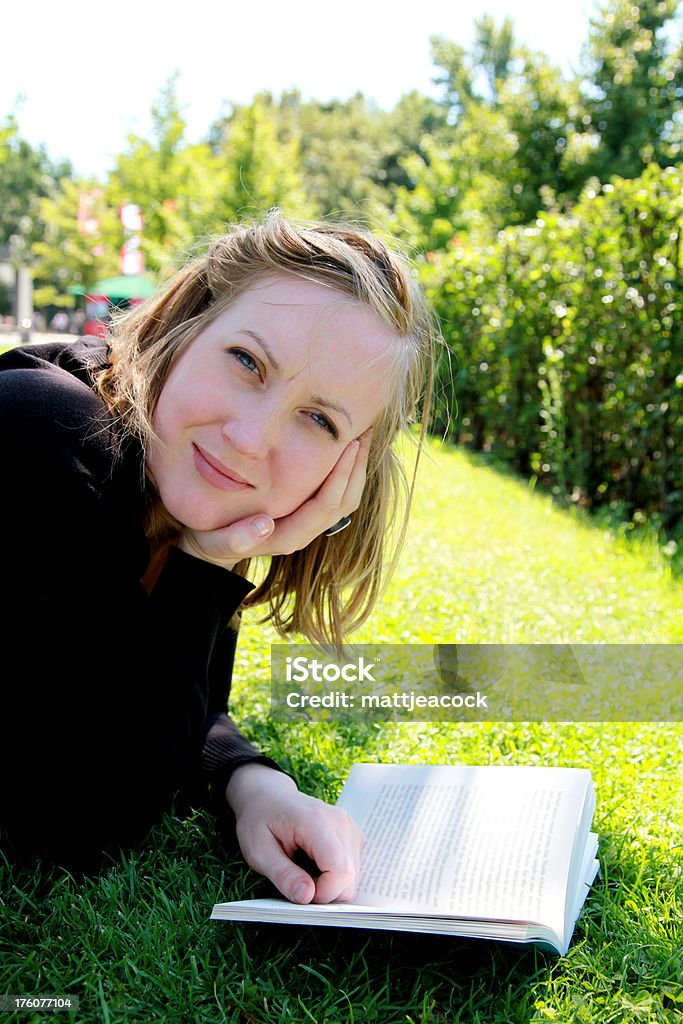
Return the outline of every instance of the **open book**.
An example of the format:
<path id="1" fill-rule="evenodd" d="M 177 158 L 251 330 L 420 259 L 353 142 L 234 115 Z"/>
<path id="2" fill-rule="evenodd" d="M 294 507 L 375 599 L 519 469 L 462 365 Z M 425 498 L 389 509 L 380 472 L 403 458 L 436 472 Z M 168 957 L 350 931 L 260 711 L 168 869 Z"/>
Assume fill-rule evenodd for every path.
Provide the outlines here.
<path id="1" fill-rule="evenodd" d="M 566 954 L 580 910 L 597 872 L 597 837 L 590 829 L 596 804 L 590 771 L 584 769 L 545 767 L 355 764 L 337 801 L 362 828 L 366 841 L 361 860 L 360 883 L 354 904 L 298 905 L 282 899 L 261 899 L 215 904 L 212 919 L 368 928 L 485 938 L 532 943 Z"/>

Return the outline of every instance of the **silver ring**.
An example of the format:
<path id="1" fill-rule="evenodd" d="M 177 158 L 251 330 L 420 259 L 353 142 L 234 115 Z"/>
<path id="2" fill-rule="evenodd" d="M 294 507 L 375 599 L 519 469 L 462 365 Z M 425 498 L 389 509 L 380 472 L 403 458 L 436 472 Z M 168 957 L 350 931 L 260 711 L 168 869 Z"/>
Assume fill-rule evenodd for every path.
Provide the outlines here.
<path id="1" fill-rule="evenodd" d="M 324 536 L 330 537 L 344 530 L 351 522 L 351 516 L 343 516 L 339 521 L 332 526 L 329 530 L 325 532 Z"/>

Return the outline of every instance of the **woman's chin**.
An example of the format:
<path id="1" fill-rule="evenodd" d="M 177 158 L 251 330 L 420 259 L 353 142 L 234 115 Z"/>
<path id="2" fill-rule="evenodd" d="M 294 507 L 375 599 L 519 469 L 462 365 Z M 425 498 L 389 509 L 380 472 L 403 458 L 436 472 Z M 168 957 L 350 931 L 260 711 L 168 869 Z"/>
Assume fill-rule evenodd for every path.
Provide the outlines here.
<path id="1" fill-rule="evenodd" d="M 200 512 L 193 515 L 188 515 L 186 520 L 181 520 L 186 528 L 197 532 L 207 533 L 222 530 L 234 525 L 239 522 L 250 519 L 259 514 L 262 514 L 261 510 L 245 511 L 231 516 L 208 515 Z M 265 515 L 271 515 L 268 511 Z"/>
<path id="2" fill-rule="evenodd" d="M 186 528 L 198 532 L 210 532 L 226 528 L 244 520 L 248 520 L 258 515 L 266 515 L 275 520 L 280 519 L 292 513 L 298 506 L 290 503 L 274 502 L 266 508 L 261 505 L 253 507 L 246 506 L 233 514 L 227 514 L 223 511 L 212 510 L 200 507 L 178 507 L 176 511 L 171 508 L 167 508 Z"/>

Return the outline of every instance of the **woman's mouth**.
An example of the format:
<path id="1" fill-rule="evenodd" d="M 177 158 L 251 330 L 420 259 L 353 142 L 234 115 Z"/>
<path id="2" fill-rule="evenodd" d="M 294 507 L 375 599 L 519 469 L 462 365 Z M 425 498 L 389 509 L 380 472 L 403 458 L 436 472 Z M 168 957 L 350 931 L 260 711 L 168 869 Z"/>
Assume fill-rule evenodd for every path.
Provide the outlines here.
<path id="1" fill-rule="evenodd" d="M 192 450 L 195 468 L 201 477 L 207 482 L 218 489 L 224 491 L 241 491 L 254 487 L 249 481 L 197 445 L 193 443 Z"/>

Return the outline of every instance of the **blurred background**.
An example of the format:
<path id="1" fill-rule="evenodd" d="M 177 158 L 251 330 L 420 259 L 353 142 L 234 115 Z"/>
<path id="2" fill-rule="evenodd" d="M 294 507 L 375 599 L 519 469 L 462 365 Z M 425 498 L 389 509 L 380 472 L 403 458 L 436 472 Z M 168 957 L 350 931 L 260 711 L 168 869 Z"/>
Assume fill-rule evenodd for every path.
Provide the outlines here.
<path id="1" fill-rule="evenodd" d="M 683 92 L 681 15 L 678 0 L 611 0 L 595 6 L 496 0 L 466 5 L 425 0 L 406 16 L 388 5 L 353 2 L 335 11 L 310 2 L 222 10 L 199 0 L 190 7 L 119 4 L 107 14 L 75 0 L 37 14 L 28 5 L 10 12 L 0 75 L 0 341 L 7 345 L 104 331 L 112 309 L 138 303 L 191 252 L 230 223 L 279 205 L 289 216 L 351 219 L 393 238 L 412 256 L 441 321 L 445 342 L 438 368 L 435 434 L 505 463 L 563 503 L 601 512 L 631 528 L 654 527 L 665 553 L 676 563 L 683 529 L 683 335 L 681 325 L 681 265 Z"/>

